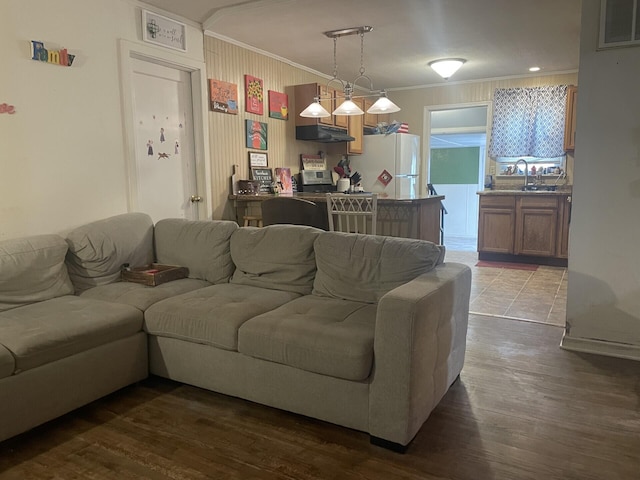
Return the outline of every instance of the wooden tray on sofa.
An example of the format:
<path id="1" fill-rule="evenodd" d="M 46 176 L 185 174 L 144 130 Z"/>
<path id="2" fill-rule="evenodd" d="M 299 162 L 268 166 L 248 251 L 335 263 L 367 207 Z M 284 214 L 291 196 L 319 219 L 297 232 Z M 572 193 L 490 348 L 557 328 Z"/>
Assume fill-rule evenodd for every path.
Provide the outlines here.
<path id="1" fill-rule="evenodd" d="M 188 277 L 189 272 L 188 268 L 172 265 L 152 263 L 152 264 L 140 267 L 131 268 L 130 270 L 123 269 L 122 274 L 123 281 L 139 283 L 149 286 L 156 286 L 171 281 Z"/>

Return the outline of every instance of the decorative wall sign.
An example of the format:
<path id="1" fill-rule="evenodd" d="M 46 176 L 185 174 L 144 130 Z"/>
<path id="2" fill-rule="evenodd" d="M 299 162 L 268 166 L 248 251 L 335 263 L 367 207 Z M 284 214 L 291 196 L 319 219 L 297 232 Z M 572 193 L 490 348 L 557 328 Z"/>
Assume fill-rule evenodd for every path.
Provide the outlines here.
<path id="1" fill-rule="evenodd" d="M 377 178 L 384 186 L 386 186 L 390 183 L 393 178 L 393 177 L 385 168 L 383 171 Z"/>
<path id="2" fill-rule="evenodd" d="M 272 169 L 268 168 L 251 168 L 251 175 L 252 179 L 260 182 L 259 193 L 271 193 L 272 191 L 273 176 Z"/>
<path id="3" fill-rule="evenodd" d="M 249 152 L 249 167 L 252 169 L 256 167 L 268 167 L 267 153 L 257 152 Z"/>
<path id="4" fill-rule="evenodd" d="M 155 13 L 143 9 L 142 14 L 142 24 L 143 40 L 147 42 L 185 52 L 187 51 L 186 40 L 186 25 L 182 23 Z"/>
<path id="5" fill-rule="evenodd" d="M 212 111 L 236 115 L 238 114 L 238 109 L 237 102 L 238 98 L 237 89 L 237 85 L 235 84 L 213 79 L 210 79 L 210 107 Z"/>
<path id="6" fill-rule="evenodd" d="M 269 117 L 276 118 L 284 120 L 288 120 L 288 95 L 286 94 L 270 90 L 268 91 L 269 97 Z"/>
<path id="7" fill-rule="evenodd" d="M 15 114 L 15 107 L 6 103 L 2 103 L 1 105 L 0 103 L 0 114 Z"/>
<path id="8" fill-rule="evenodd" d="M 245 111 L 251 113 L 262 115 L 263 113 L 263 80 L 249 75 L 245 75 Z"/>
<path id="9" fill-rule="evenodd" d="M 300 154 L 301 161 L 301 165 L 303 170 L 313 170 L 317 171 L 322 170 L 327 170 L 327 165 L 326 158 L 321 155 L 316 155 Z"/>
<path id="10" fill-rule="evenodd" d="M 267 123 L 250 120 L 246 120 L 246 147 L 261 150 L 267 150 Z"/>
<path id="11" fill-rule="evenodd" d="M 37 61 L 69 67 L 72 65 L 76 56 L 68 53 L 67 49 L 53 50 L 47 50 L 45 47 L 43 42 L 35 41 L 30 41 L 31 51 L 31 59 Z"/>

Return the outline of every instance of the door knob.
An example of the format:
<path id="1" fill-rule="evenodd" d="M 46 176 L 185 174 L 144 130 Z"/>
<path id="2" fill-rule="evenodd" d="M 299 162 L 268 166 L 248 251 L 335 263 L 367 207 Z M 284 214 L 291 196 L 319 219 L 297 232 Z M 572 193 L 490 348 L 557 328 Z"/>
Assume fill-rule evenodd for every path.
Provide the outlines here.
<path id="1" fill-rule="evenodd" d="M 202 197 L 198 195 L 193 195 L 190 197 L 190 201 L 193 203 L 200 202 L 202 201 Z"/>

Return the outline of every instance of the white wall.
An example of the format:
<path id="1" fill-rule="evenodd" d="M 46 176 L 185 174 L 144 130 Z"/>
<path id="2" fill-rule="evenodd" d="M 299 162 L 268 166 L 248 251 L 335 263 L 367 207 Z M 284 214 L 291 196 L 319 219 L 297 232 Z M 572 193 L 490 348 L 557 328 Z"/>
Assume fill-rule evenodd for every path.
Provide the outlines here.
<path id="1" fill-rule="evenodd" d="M 574 206 L 571 220 L 567 315 L 567 326 L 563 346 L 629 356 L 640 359 L 640 93 L 637 86 L 640 75 L 640 47 L 611 49 L 596 51 L 598 33 L 600 0 L 584 0 L 583 4 L 576 143 L 573 192 Z"/>
<path id="2" fill-rule="evenodd" d="M 127 211 L 127 185 L 118 53 L 119 38 L 141 43 L 141 3 L 128 0 L 1 0 L 0 17 L 3 25 L 0 29 L 0 103 L 15 105 L 15 115 L 0 114 L 0 239 L 33 234 L 59 232 L 87 222 Z M 42 41 L 48 49 L 64 48 L 77 56 L 70 68 L 30 60 L 30 40 Z M 187 28 L 188 58 L 203 61 L 203 38 L 200 27 L 191 23 Z M 166 49 L 156 47 L 161 58 Z"/>

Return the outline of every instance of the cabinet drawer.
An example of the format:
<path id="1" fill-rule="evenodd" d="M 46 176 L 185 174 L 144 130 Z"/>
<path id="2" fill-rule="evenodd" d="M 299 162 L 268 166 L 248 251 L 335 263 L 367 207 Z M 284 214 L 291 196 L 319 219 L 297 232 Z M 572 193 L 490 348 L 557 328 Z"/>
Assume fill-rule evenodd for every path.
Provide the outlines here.
<path id="1" fill-rule="evenodd" d="M 521 208 L 557 208 L 557 196 L 551 195 L 544 195 L 534 194 L 529 196 L 519 196 L 518 201 L 518 206 Z"/>
<path id="2" fill-rule="evenodd" d="M 480 198 L 480 207 L 488 207 L 515 208 L 515 195 L 481 195 Z"/>

